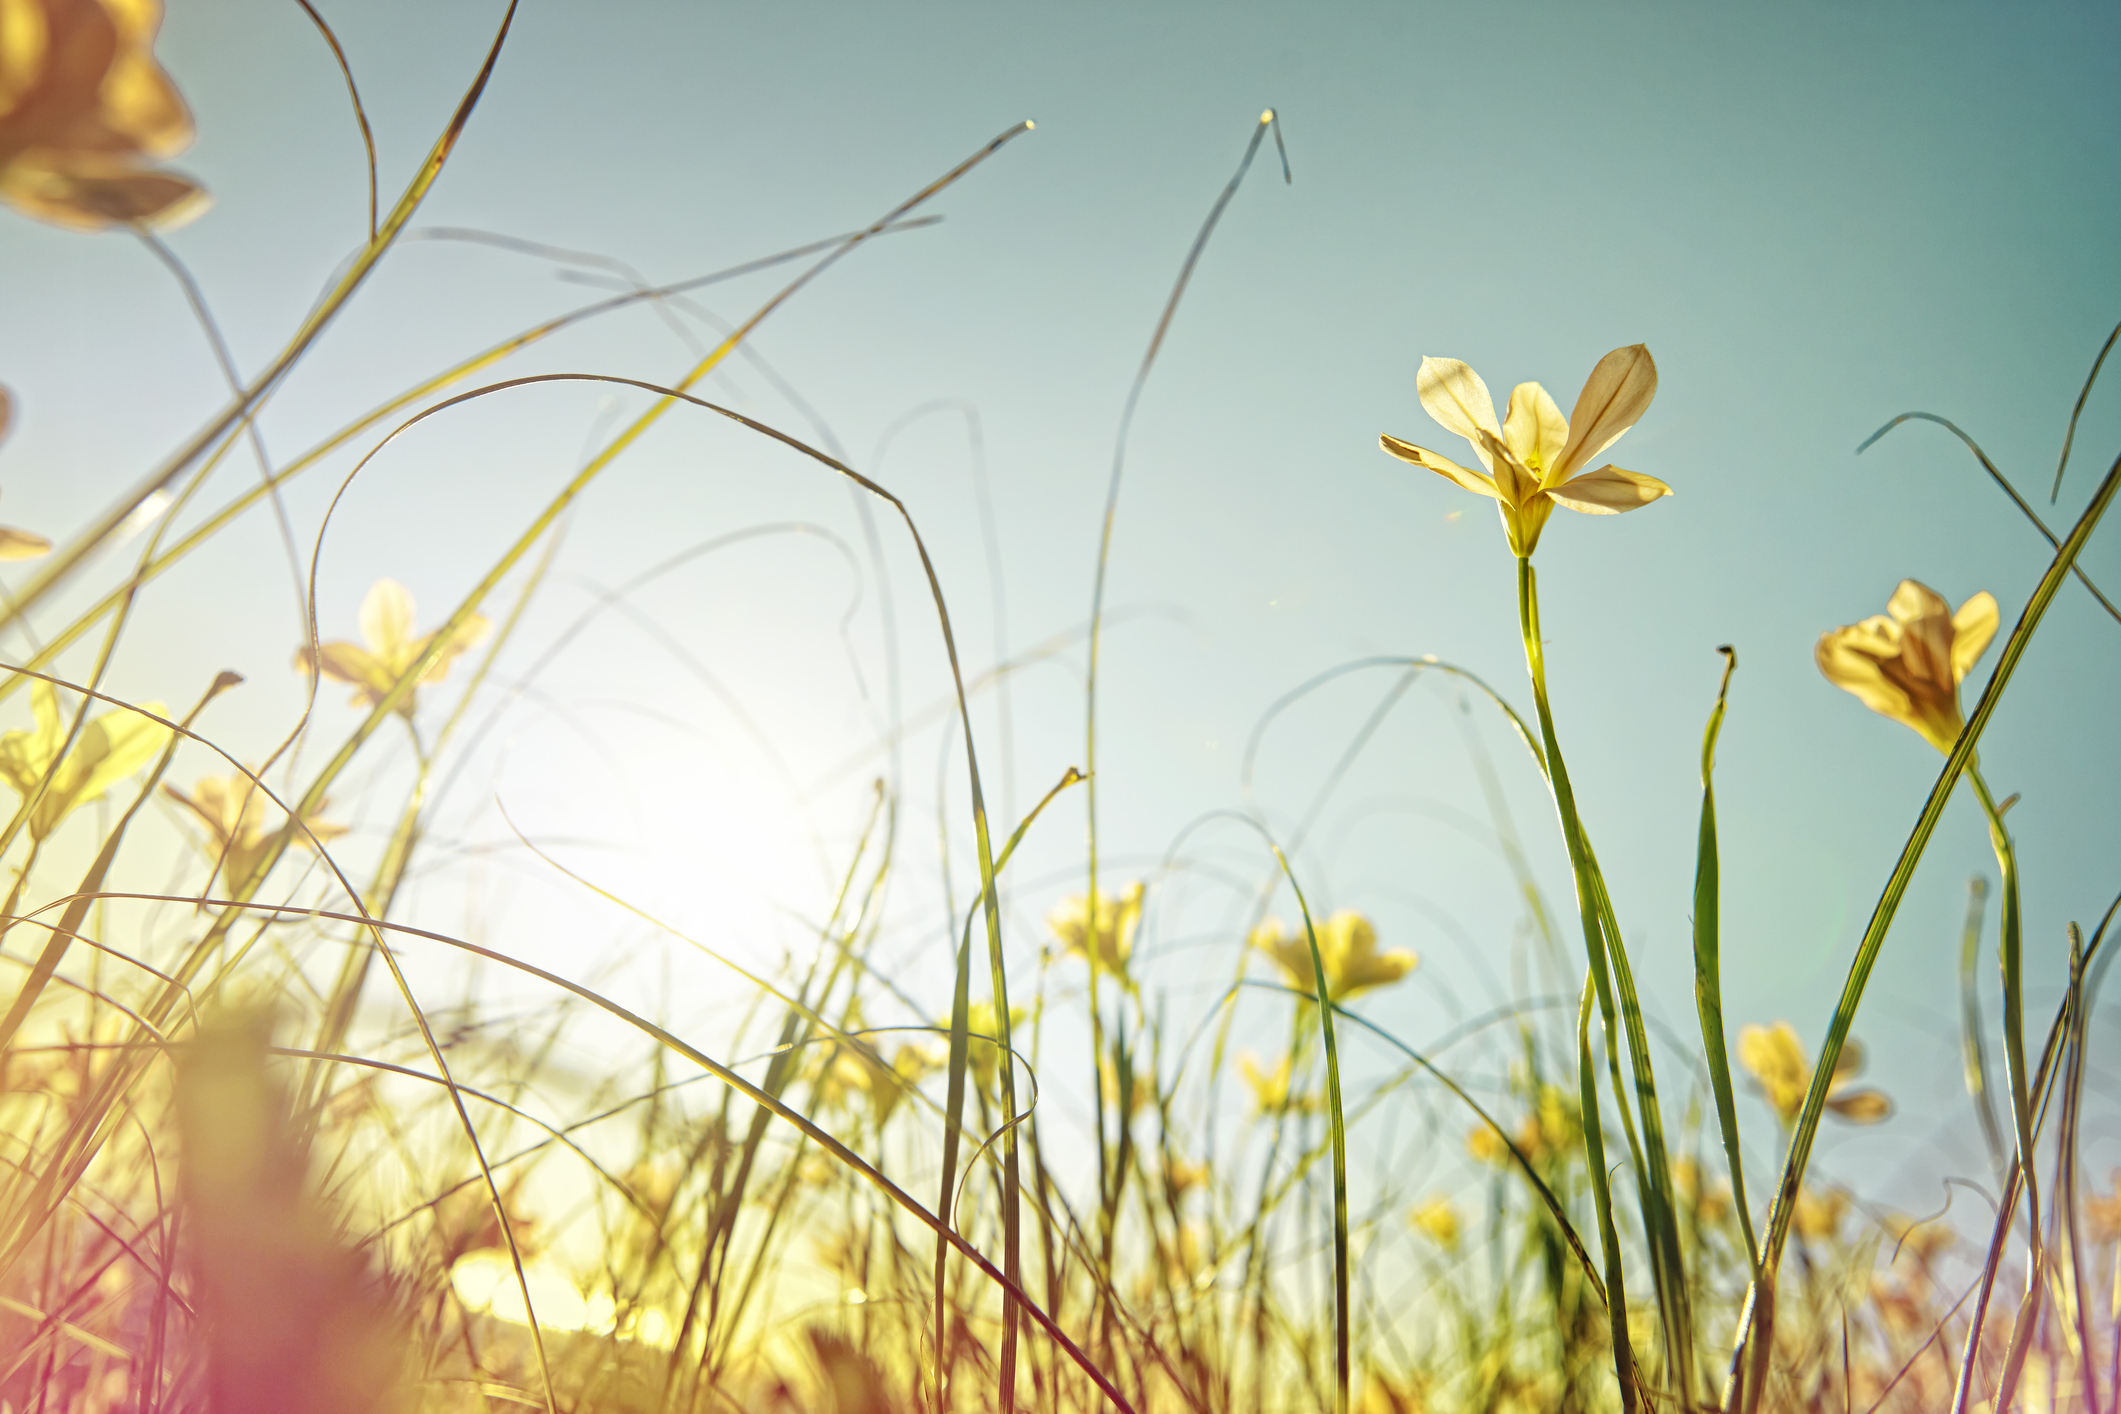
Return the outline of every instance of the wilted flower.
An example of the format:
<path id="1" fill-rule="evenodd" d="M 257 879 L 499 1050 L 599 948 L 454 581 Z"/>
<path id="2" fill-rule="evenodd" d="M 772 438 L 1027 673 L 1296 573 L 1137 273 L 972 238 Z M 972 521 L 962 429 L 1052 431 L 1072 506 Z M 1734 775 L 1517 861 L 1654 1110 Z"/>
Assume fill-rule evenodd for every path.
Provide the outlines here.
<path id="1" fill-rule="evenodd" d="M 111 786 L 144 766 L 167 742 L 171 729 L 143 714 L 165 715 L 167 709 L 159 702 L 142 703 L 138 711 L 121 708 L 86 721 L 62 761 L 58 757 L 71 725 L 60 709 L 56 690 L 50 682 L 33 681 L 30 692 L 35 729 L 0 734 L 0 778 L 28 802 L 49 776 L 49 784 L 27 823 L 32 839 L 43 840 L 74 808 L 101 798 Z"/>
<path id="2" fill-rule="evenodd" d="M 1964 724 L 1957 688 L 1993 638 L 1999 623 L 1998 604 L 1989 592 L 1977 592 L 1952 613 L 1943 598 L 1914 579 L 1901 580 L 1888 603 L 1887 613 L 1822 634 L 1814 651 L 1818 666 L 1829 681 L 1853 694 L 1872 710 L 1912 728 L 1941 751 L 1949 753 Z"/>
<path id="3" fill-rule="evenodd" d="M 238 886 L 249 880 L 254 869 L 283 827 L 267 825 L 267 803 L 264 793 L 248 776 L 238 773 L 225 777 L 204 777 L 195 782 L 190 794 L 175 786 L 164 784 L 164 793 L 187 809 L 211 832 L 207 852 L 230 883 Z M 329 802 L 320 801 L 317 814 L 304 818 L 305 830 L 293 831 L 292 841 L 308 849 L 345 833 L 345 827 L 319 818 Z"/>
<path id="4" fill-rule="evenodd" d="M 1460 1241 L 1461 1229 L 1457 1214 L 1448 1199 L 1440 1195 L 1432 1195 L 1421 1202 L 1409 1214 L 1409 1223 L 1447 1250 L 1455 1250 Z"/>
<path id="5" fill-rule="evenodd" d="M 150 159 L 172 156 L 192 143 L 192 118 L 175 86 L 151 53 L 162 10 L 160 0 L 11 0 L 0 8 L 0 197 L 27 215 L 72 229 L 90 231 L 133 222 L 173 225 L 193 217 L 209 203 L 197 183 L 149 165 Z"/>
<path id="6" fill-rule="evenodd" d="M 1123 983 L 1132 984 L 1127 972 L 1134 936 L 1140 921 L 1145 885 L 1138 881 L 1129 884 L 1117 899 L 1101 890 L 1097 892 L 1095 927 L 1096 962 L 1100 971 L 1120 978 Z M 1061 941 L 1067 954 L 1089 958 L 1091 925 L 1088 895 L 1068 897 L 1048 915 L 1048 926 Z"/>
<path id="7" fill-rule="evenodd" d="M 342 640 L 323 643 L 317 652 L 325 676 L 356 686 L 352 702 L 372 706 L 380 703 L 427 649 L 434 635 L 414 636 L 416 607 L 410 592 L 394 580 L 380 579 L 370 588 L 361 605 L 359 623 L 367 648 Z M 477 644 L 490 629 L 486 617 L 473 613 L 451 636 L 420 680 L 422 684 L 443 680 L 455 658 Z M 416 692 L 407 692 L 395 710 L 410 720 L 416 704 Z M 296 669 L 309 672 L 313 658 L 306 647 L 295 654 Z"/>
<path id="8" fill-rule="evenodd" d="M 1318 950 L 1325 966 L 1328 999 L 1337 1002 L 1374 988 L 1397 982 L 1418 965 L 1417 955 L 1404 949 L 1378 954 L 1376 929 L 1365 917 L 1353 910 L 1341 910 L 1315 925 Z M 1317 988 L 1309 941 L 1301 927 L 1291 934 L 1279 919 L 1268 918 L 1252 933 L 1250 944 L 1271 956 L 1292 989 L 1315 999 Z"/>
<path id="9" fill-rule="evenodd" d="M 1749 1025 L 1740 1028 L 1739 1053 L 1741 1063 L 1757 1081 L 1785 1128 L 1795 1120 L 1810 1086 L 1813 1065 L 1793 1027 L 1786 1021 L 1778 1021 L 1771 1028 Z M 1891 1102 L 1880 1090 L 1848 1088 L 1865 1065 L 1862 1045 L 1850 1038 L 1838 1055 L 1828 1090 L 1827 1108 L 1843 1119 L 1860 1124 L 1878 1123 L 1891 1114 Z"/>
<path id="10" fill-rule="evenodd" d="M 49 552 L 52 544 L 46 537 L 13 528 L 0 526 L 0 561 L 15 561 L 37 558 Z M 0 386 L 0 443 L 6 440 L 12 421 L 12 398 L 5 386 Z"/>
<path id="11" fill-rule="evenodd" d="M 1654 478 L 1607 464 L 1587 473 L 1578 470 L 1633 426 L 1650 404 L 1657 386 L 1656 368 L 1647 348 L 1639 344 L 1611 351 L 1597 364 L 1567 418 L 1539 383 L 1522 383 L 1513 390 L 1500 426 L 1486 385 L 1464 362 L 1425 357 L 1416 381 L 1420 402 L 1436 422 L 1470 442 L 1486 473 L 1465 467 L 1435 452 L 1387 435 L 1380 438 L 1382 448 L 1396 457 L 1431 470 L 1464 488 L 1497 500 L 1510 546 L 1519 557 L 1530 557 L 1555 504 L 1586 514 L 1620 514 L 1670 494 L 1670 487 Z"/>

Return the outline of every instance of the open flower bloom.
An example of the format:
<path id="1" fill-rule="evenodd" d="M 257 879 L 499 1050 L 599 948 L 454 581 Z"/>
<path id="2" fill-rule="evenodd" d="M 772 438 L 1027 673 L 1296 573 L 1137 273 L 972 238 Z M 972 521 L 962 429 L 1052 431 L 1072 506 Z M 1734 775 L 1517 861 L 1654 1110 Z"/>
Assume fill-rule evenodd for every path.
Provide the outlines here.
<path id="1" fill-rule="evenodd" d="M 139 221 L 171 226 L 196 215 L 209 201 L 197 183 L 151 166 L 149 160 L 174 155 L 192 143 L 192 117 L 172 81 L 151 54 L 162 11 L 160 0 L 7 0 L 0 4 L 0 197 L 27 215 L 72 229 L 90 231 Z"/>
<path id="2" fill-rule="evenodd" d="M 1238 1059 L 1241 1076 L 1253 1095 L 1258 1111 L 1262 1114 L 1276 1114 L 1286 1111 L 1307 1111 L 1317 1108 L 1317 1097 L 1310 1095 L 1292 1096 L 1293 1055 L 1284 1053 L 1272 1071 L 1264 1069 L 1255 1053 L 1249 1050 L 1240 1051 Z"/>
<path id="3" fill-rule="evenodd" d="M 45 791 L 27 822 L 31 838 L 42 841 L 74 808 L 101 798 L 114 784 L 142 768 L 169 741 L 169 728 L 141 713 L 167 714 L 161 702 L 141 703 L 140 712 L 121 708 L 86 721 L 63 758 L 59 757 L 71 726 L 71 715 L 62 713 L 55 687 L 41 679 L 30 686 L 34 729 L 0 734 L 0 778 L 26 801 Z"/>
<path id="4" fill-rule="evenodd" d="M 1795 1031 L 1787 1021 L 1778 1021 L 1771 1027 L 1748 1025 L 1740 1029 L 1738 1051 L 1742 1066 L 1754 1076 L 1784 1127 L 1791 1125 L 1801 1109 L 1811 1081 L 1813 1065 Z M 1828 1091 L 1827 1108 L 1841 1118 L 1860 1124 L 1875 1124 L 1891 1115 L 1891 1102 L 1880 1090 L 1850 1087 L 1864 1065 L 1864 1050 L 1853 1038 L 1845 1043 L 1837 1058 Z"/>
<path id="5" fill-rule="evenodd" d="M 1420 402 L 1438 424 L 1469 441 L 1485 472 L 1465 467 L 1438 453 L 1387 435 L 1379 439 L 1384 450 L 1400 459 L 1434 471 L 1464 488 L 1497 501 L 1512 552 L 1523 558 L 1531 555 L 1555 505 L 1588 514 L 1620 514 L 1672 493 L 1662 481 L 1608 464 L 1587 472 L 1579 470 L 1637 422 L 1654 397 L 1658 377 L 1649 350 L 1640 344 L 1610 351 L 1596 366 L 1566 418 L 1540 384 L 1528 381 L 1514 388 L 1500 424 L 1487 385 L 1460 360 L 1425 357 L 1416 381 Z"/>
<path id="6" fill-rule="evenodd" d="M 267 824 L 267 801 L 263 791 L 247 776 L 238 773 L 225 777 L 204 777 L 195 782 L 190 794 L 168 783 L 162 788 L 167 796 L 187 809 L 210 832 L 206 850 L 230 885 L 245 884 L 284 826 Z M 309 849 L 345 833 L 345 827 L 311 815 L 302 821 L 307 830 L 295 830 L 291 841 Z M 321 802 L 319 812 L 329 804 Z"/>
<path id="7" fill-rule="evenodd" d="M 1887 613 L 1822 634 L 1814 651 L 1818 666 L 1829 681 L 1846 690 L 1880 714 L 1909 726 L 1947 755 L 1964 725 L 1957 689 L 1995 635 L 2000 617 L 1996 599 L 1985 591 L 1974 594 L 1953 613 L 1943 598 L 1916 580 L 1902 580 L 1888 602 Z"/>
<path id="8" fill-rule="evenodd" d="M 1095 923 L 1096 959 L 1099 969 L 1132 985 L 1126 973 L 1134 936 L 1139 924 L 1144 894 L 1144 884 L 1136 880 L 1117 898 L 1098 890 Z M 1068 954 L 1089 958 L 1091 925 L 1088 895 L 1068 897 L 1048 915 L 1048 924 Z"/>
<path id="9" fill-rule="evenodd" d="M 1353 910 L 1341 910 L 1315 925 L 1318 949 L 1326 968 L 1328 1000 L 1339 1002 L 1362 992 L 1399 981 L 1418 965 L 1418 955 L 1405 949 L 1378 953 L 1376 929 L 1364 916 Z M 1269 917 L 1253 933 L 1249 943 L 1272 958 L 1292 989 L 1315 999 L 1317 988 L 1309 941 L 1300 927 L 1291 934 L 1279 919 Z"/>
<path id="10" fill-rule="evenodd" d="M 48 553 L 52 543 L 45 537 L 0 525 L 0 561 L 12 561 L 36 558 Z M 0 444 L 6 440 L 12 421 L 12 398 L 5 386 L 0 386 Z"/>
<path id="11" fill-rule="evenodd" d="M 394 580 L 377 580 L 364 598 L 358 620 L 367 648 L 340 639 L 322 644 L 318 652 L 324 675 L 355 686 L 354 704 L 378 705 L 427 649 L 434 635 L 414 636 L 416 607 L 410 592 Z M 442 681 L 454 659 L 481 641 L 490 627 L 486 617 L 474 613 L 457 629 L 419 680 L 423 683 Z M 416 692 L 407 692 L 395 709 L 410 720 L 416 704 Z M 296 653 L 295 666 L 303 672 L 311 669 L 311 653 L 305 648 Z"/>

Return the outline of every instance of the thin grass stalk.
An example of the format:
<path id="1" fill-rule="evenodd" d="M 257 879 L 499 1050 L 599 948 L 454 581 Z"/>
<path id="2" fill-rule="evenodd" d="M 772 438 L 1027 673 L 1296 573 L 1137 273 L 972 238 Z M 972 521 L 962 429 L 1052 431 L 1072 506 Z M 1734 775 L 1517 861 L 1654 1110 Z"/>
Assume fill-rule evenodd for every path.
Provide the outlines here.
<path id="1" fill-rule="evenodd" d="M 2067 1255 L 2067 1313 L 2071 1320 L 2083 1398 L 2089 1414 L 2097 1414 L 2099 1390 L 2093 1352 L 2093 1332 L 2085 1294 L 2084 1267 L 2077 1213 L 2079 1144 L 2086 1047 L 2090 1011 L 2085 976 L 2085 949 L 2081 931 L 2075 922 L 2069 923 L 2071 1024 L 2064 1064 L 2062 1127 L 2057 1146 L 2052 1218 L 2058 1230 L 2050 1246 L 2059 1245 Z"/>
<path id="2" fill-rule="evenodd" d="M 1529 556 L 1517 559 L 1520 622 L 1548 769 L 1548 778 L 1572 868 L 1592 977 L 1600 1004 L 1617 1102 L 1636 1162 L 1639 1195 L 1672 1378 L 1684 1400 L 1692 1398 L 1692 1335 L 1676 1227 L 1672 1214 L 1669 1167 L 1645 1032 L 1621 937 L 1605 893 L 1603 879 L 1584 835 L 1549 706 L 1536 580 Z M 1623 1044 L 1632 1064 L 1641 1125 L 1639 1149 L 1627 1095 L 1617 1072 Z M 1614 999 L 1618 992 L 1621 1017 L 1616 1021 Z"/>
<path id="3" fill-rule="evenodd" d="M 2116 459 L 2041 579 L 2005 644 L 1991 678 L 1948 757 L 1892 872 L 1867 927 L 1834 1012 L 1809 1089 L 1793 1130 L 1763 1253 L 1763 1283 L 1772 1283 L 1794 1214 L 1796 1200 L 1823 1112 L 1833 1073 L 1879 953 L 1922 854 L 1941 819 L 1952 790 L 1974 756 L 1981 734 L 1996 710 L 2037 629 L 2084 546 L 2121 488 L 2121 458 Z M 1742 1379 L 1752 1330 L 1750 1316 L 1741 1326 L 1733 1351 L 1727 1406 L 1744 1414 L 1757 1408 L 1761 1390 Z"/>
<path id="4" fill-rule="evenodd" d="M 1977 757 L 1968 759 L 1965 774 L 1984 812 L 2001 879 L 1999 962 L 2001 974 L 2006 1077 L 2009 1085 L 2017 1166 L 2023 1175 L 2028 1213 L 2030 1253 L 2028 1287 L 2043 1282 L 2044 1250 L 2025 1053 L 2021 907 L 2018 868 L 2014 845 L 2004 819 L 1979 770 Z"/>
<path id="5" fill-rule="evenodd" d="M 1737 660 L 1734 649 L 1727 645 L 1718 650 L 1726 659 L 1716 700 L 1704 734 L 1701 765 L 1702 795 L 1694 895 L 1694 936 L 1696 1000 L 1721 1137 L 1733 1187 L 1733 1201 L 1744 1236 L 1749 1263 L 1756 1277 L 1759 1271 L 1759 1252 L 1744 1185 L 1741 1143 L 1727 1049 L 1720 986 L 1719 895 L 1719 855 L 1713 780 L 1715 749 L 1726 708 L 1728 690 Z"/>
<path id="6" fill-rule="evenodd" d="M 1587 978 L 1580 1000 L 1577 1033 L 1579 1100 L 1586 1146 L 1586 1165 L 1605 1263 L 1608 1321 L 1614 1352 L 1614 1370 L 1624 1412 L 1631 1414 L 1638 1408 L 1637 1378 L 1628 1321 L 1623 1262 L 1613 1211 L 1603 1139 L 1601 1109 L 1590 1028 L 1595 988 L 1593 978 Z"/>

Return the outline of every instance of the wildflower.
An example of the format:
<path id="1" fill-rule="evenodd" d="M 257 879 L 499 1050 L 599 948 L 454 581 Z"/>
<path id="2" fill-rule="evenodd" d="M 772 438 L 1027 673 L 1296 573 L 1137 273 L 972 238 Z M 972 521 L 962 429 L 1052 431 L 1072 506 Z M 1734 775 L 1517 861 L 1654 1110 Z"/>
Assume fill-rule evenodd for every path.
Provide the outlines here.
<path id="1" fill-rule="evenodd" d="M 381 702 L 428 649 L 434 634 L 414 637 L 415 605 L 410 592 L 394 580 L 380 579 L 370 588 L 361 605 L 359 623 L 367 648 L 342 640 L 323 643 L 316 653 L 325 676 L 356 686 L 352 702 L 374 706 Z M 443 680 L 455 658 L 476 645 L 490 629 L 486 617 L 474 613 L 454 633 L 420 679 L 421 684 Z M 416 692 L 407 692 L 395 709 L 409 720 L 416 705 Z M 299 671 L 311 671 L 312 655 L 306 647 L 296 653 L 295 664 Z"/>
<path id="2" fill-rule="evenodd" d="M 888 1065 L 880 1058 L 847 1046 L 839 1047 L 819 1083 L 819 1100 L 828 1107 L 843 1104 L 852 1093 L 859 1092 L 867 1098 L 878 1127 L 882 1127 L 901 1099 L 938 1066 L 931 1048 L 916 1043 L 899 1046 Z"/>
<path id="3" fill-rule="evenodd" d="M 1513 390 L 1500 426 L 1486 384 L 1464 363 L 1454 359 L 1424 358 L 1416 383 L 1420 402 L 1436 422 L 1469 441 L 1486 473 L 1465 467 L 1437 453 L 1390 436 L 1380 437 L 1380 445 L 1391 455 L 1433 471 L 1468 490 L 1497 500 L 1510 548 L 1518 557 L 1530 557 L 1554 505 L 1589 514 L 1620 514 L 1672 493 L 1657 479 L 1608 464 L 1586 473 L 1578 470 L 1626 432 L 1648 408 L 1657 387 L 1656 367 L 1646 347 L 1639 344 L 1611 351 L 1595 367 L 1568 418 L 1538 383 L 1522 383 Z"/>
<path id="4" fill-rule="evenodd" d="M 1720 1182 L 1712 1188 L 1703 1190 L 1699 1163 L 1691 1157 L 1681 1157 L 1671 1161 L 1672 1188 L 1701 1222 L 1716 1223 L 1730 1213 L 1732 1193 L 1727 1183 Z"/>
<path id="5" fill-rule="evenodd" d="M 71 724 L 62 714 L 54 685 L 38 680 L 30 690 L 35 729 L 0 734 L 0 778 L 27 802 L 45 788 L 27 824 L 32 839 L 42 841 L 73 809 L 101 798 L 111 786 L 143 767 L 167 742 L 171 729 L 143 714 L 165 715 L 167 709 L 159 702 L 142 703 L 138 709 L 120 708 L 85 722 L 63 759 L 58 758 Z"/>
<path id="6" fill-rule="evenodd" d="M 1748 1025 L 1739 1032 L 1740 1063 L 1753 1075 L 1785 1128 L 1795 1121 L 1811 1082 L 1813 1065 L 1795 1031 L 1787 1021 L 1777 1021 L 1772 1028 Z M 1849 1039 L 1840 1051 L 1828 1088 L 1827 1108 L 1843 1119 L 1860 1124 L 1878 1123 L 1891 1114 L 1891 1102 L 1880 1090 L 1848 1088 L 1864 1066 L 1864 1054 L 1860 1043 Z"/>
<path id="7" fill-rule="evenodd" d="M 1963 726 L 1957 688 L 1992 639 L 2000 622 L 1997 602 L 1987 591 L 1976 593 L 1953 612 L 1938 594 L 1915 580 L 1902 579 L 1888 603 L 1887 613 L 1822 634 L 1814 651 L 1818 666 L 1829 681 L 1848 691 L 1877 713 L 1907 725 L 1942 752 L 1949 753 Z"/>
<path id="8" fill-rule="evenodd" d="M 164 784 L 164 793 L 190 811 L 210 832 L 210 846 L 205 852 L 216 862 L 224 877 L 234 886 L 246 882 L 284 827 L 267 827 L 264 790 L 241 772 L 225 777 L 204 777 L 195 782 L 190 794 L 173 785 Z M 310 849 L 345 833 L 345 827 L 319 818 L 329 801 L 320 801 L 317 814 L 303 818 L 304 829 L 292 831 L 292 841 Z"/>
<path id="9" fill-rule="evenodd" d="M 1316 1107 L 1316 1098 L 1309 1096 L 1291 1097 L 1292 1057 L 1285 1052 L 1272 1071 L 1263 1070 L 1256 1054 L 1248 1050 L 1239 1054 L 1240 1071 L 1248 1087 L 1252 1090 L 1258 1111 L 1262 1114 L 1279 1113 L 1290 1110 L 1307 1110 Z"/>
<path id="10" fill-rule="evenodd" d="M 1957 1234 L 1949 1227 L 1934 1219 L 1920 1222 L 1898 1215 L 1887 1218 L 1885 1229 L 1896 1239 L 1897 1255 L 1910 1258 L 1921 1266 L 1927 1267 L 1957 1242 Z"/>
<path id="11" fill-rule="evenodd" d="M 0 197 L 26 215 L 74 230 L 92 231 L 135 222 L 175 225 L 196 215 L 209 203 L 204 191 L 191 180 L 151 166 L 148 159 L 171 156 L 192 143 L 192 117 L 172 81 L 150 52 L 161 20 L 161 0 L 14 0 L 0 9 Z"/>
<path id="12" fill-rule="evenodd" d="M 1484 1164 L 1500 1167 L 1506 1164 L 1510 1157 L 1509 1147 L 1502 1135 L 1493 1127 L 1483 1122 L 1469 1128 L 1465 1148 L 1474 1159 Z"/>
<path id="13" fill-rule="evenodd" d="M 51 550 L 51 542 L 46 538 L 26 531 L 0 526 L 0 561 L 16 561 L 40 557 Z M 0 384 L 0 442 L 5 442 L 12 420 L 12 398 L 5 386 Z"/>
<path id="14" fill-rule="evenodd" d="M 1439 1195 L 1432 1195 L 1416 1206 L 1409 1214 L 1409 1223 L 1447 1250 L 1456 1250 L 1462 1233 L 1456 1211 L 1447 1198 Z"/>
<path id="15" fill-rule="evenodd" d="M 1836 1188 L 1821 1192 L 1807 1188 L 1800 1191 L 1795 1208 L 1793 1225 L 1800 1236 L 1814 1240 L 1835 1238 L 1852 1201 L 1846 1189 Z"/>
<path id="16" fill-rule="evenodd" d="M 1336 1003 L 1373 988 L 1396 983 L 1419 964 L 1417 955 L 1404 949 L 1378 954 L 1376 928 L 1355 910 L 1342 910 L 1315 925 L 1318 950 L 1325 964 L 1328 999 Z M 1269 918 L 1252 933 L 1250 944 L 1271 956 L 1292 989 L 1314 998 L 1318 993 L 1309 940 L 1301 929 L 1289 934 L 1279 919 Z"/>
<path id="17" fill-rule="evenodd" d="M 1130 884 L 1117 899 L 1101 890 L 1097 892 L 1095 927 L 1096 962 L 1100 971 L 1118 977 L 1124 985 L 1132 986 L 1127 972 L 1134 936 L 1139 924 L 1145 885 L 1138 881 Z M 1085 895 L 1068 897 L 1048 915 L 1048 925 L 1063 944 L 1066 954 L 1089 958 L 1092 944 L 1089 898 Z"/>
<path id="18" fill-rule="evenodd" d="M 2090 1233 L 2094 1242 L 2103 1244 L 2121 1240 L 2121 1167 L 2112 1171 L 2108 1193 L 2102 1196 L 2095 1193 L 2085 1202 L 2084 1208 Z"/>

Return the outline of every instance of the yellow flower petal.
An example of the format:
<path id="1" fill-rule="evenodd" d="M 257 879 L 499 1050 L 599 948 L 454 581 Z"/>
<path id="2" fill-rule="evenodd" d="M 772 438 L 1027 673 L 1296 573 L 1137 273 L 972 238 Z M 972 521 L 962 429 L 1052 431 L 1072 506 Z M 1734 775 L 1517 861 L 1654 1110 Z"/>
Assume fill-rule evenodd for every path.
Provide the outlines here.
<path id="1" fill-rule="evenodd" d="M 1385 451 L 1402 460 L 1433 471 L 1452 481 L 1464 489 L 1493 498 L 1499 494 L 1492 479 L 1484 473 L 1467 468 L 1437 453 L 1387 435 L 1381 435 L 1380 444 Z"/>
<path id="2" fill-rule="evenodd" d="M 1892 1105 L 1888 1097 L 1876 1089 L 1862 1089 L 1830 1096 L 1826 1102 L 1827 1108 L 1839 1117 L 1852 1123 L 1868 1125 L 1882 1122 L 1892 1114 Z"/>
<path id="3" fill-rule="evenodd" d="M 385 578 L 376 581 L 364 597 L 359 613 L 360 632 L 372 653 L 400 673 L 413 656 L 408 652 L 416 619 L 416 607 L 410 592 L 397 581 Z"/>
<path id="4" fill-rule="evenodd" d="M 1536 381 L 1517 385 L 1511 394 L 1504 423 L 1503 440 L 1523 464 L 1542 474 L 1556 464 L 1566 445 L 1568 434 L 1568 421 L 1549 394 Z"/>
<path id="5" fill-rule="evenodd" d="M 1497 422 L 1492 398 L 1482 379 L 1460 360 L 1425 357 L 1417 376 L 1417 393 L 1423 407 L 1437 423 L 1473 443 L 1485 462 L 1478 434 L 1484 431 L 1500 437 L 1502 429 Z"/>
<path id="6" fill-rule="evenodd" d="M 50 552 L 52 545 L 48 538 L 13 528 L 0 526 L 0 561 L 17 561 L 37 558 Z"/>
<path id="7" fill-rule="evenodd" d="M 1547 495 L 1563 507 L 1585 514 L 1619 514 L 1636 509 L 1672 493 L 1669 487 L 1658 479 L 1619 468 L 1610 464 L 1547 489 Z"/>
<path id="8" fill-rule="evenodd" d="M 2000 612 L 1996 601 L 1990 593 L 1983 591 L 1972 596 L 1952 615 L 1953 637 L 1951 659 L 1955 679 L 1962 682 L 1993 638 L 2000 624 Z"/>
<path id="9" fill-rule="evenodd" d="M 1655 365 L 1646 346 L 1639 344 L 1611 351 L 1595 366 L 1570 414 L 1568 443 L 1557 463 L 1548 470 L 1551 481 L 1563 481 L 1614 442 L 1644 414 L 1658 387 Z"/>
<path id="10" fill-rule="evenodd" d="M 490 623 L 483 615 L 473 614 L 464 621 L 449 638 L 423 677 L 422 682 L 438 682 L 446 676 L 453 661 L 483 640 L 490 628 Z M 407 659 L 407 666 L 426 650 L 433 637 L 432 633 L 412 644 Z"/>
<path id="11" fill-rule="evenodd" d="M 1907 693 L 1886 679 L 1880 661 L 1898 652 L 1897 638 L 1888 638 L 1881 629 L 1890 628 L 1892 622 L 1878 615 L 1869 620 L 1822 634 L 1815 648 L 1815 660 L 1823 675 L 1831 682 L 1856 696 L 1867 706 L 1884 716 L 1905 721 L 1913 714 Z"/>
<path id="12" fill-rule="evenodd" d="M 1493 471 L 1499 499 L 1519 508 L 1527 505 L 1540 488 L 1540 476 L 1524 464 L 1500 435 L 1480 429 L 1473 440 L 1476 448 Z"/>

